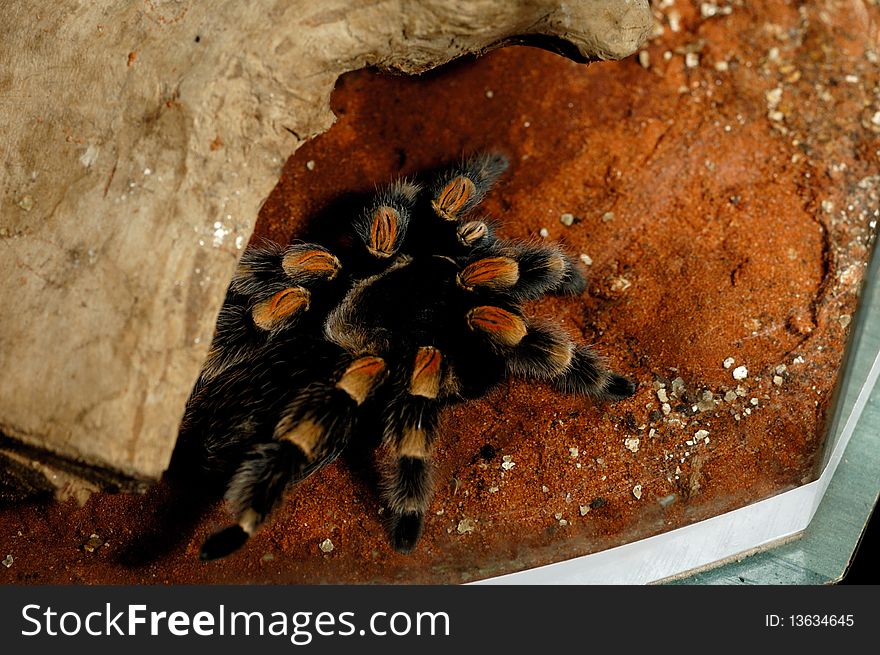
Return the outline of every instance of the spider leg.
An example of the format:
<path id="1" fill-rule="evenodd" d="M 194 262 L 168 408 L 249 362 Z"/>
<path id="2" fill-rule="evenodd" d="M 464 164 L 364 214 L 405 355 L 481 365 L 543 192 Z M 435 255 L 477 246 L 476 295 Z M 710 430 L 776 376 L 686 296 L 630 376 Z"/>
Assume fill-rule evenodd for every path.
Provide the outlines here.
<path id="1" fill-rule="evenodd" d="M 300 243 L 284 247 L 272 242 L 260 247 L 248 248 L 242 255 L 230 285 L 230 292 L 247 299 L 264 300 L 278 292 L 295 285 L 310 289 L 320 282 L 333 279 L 340 270 L 340 261 L 325 248 L 316 244 Z"/>
<path id="2" fill-rule="evenodd" d="M 507 374 L 552 381 L 556 387 L 567 393 L 591 395 L 599 398 L 613 400 L 629 397 L 635 392 L 635 385 L 626 378 L 610 371 L 599 356 L 587 345 L 575 345 L 561 328 L 551 323 L 529 323 L 518 312 L 491 305 L 473 307 L 466 315 L 467 324 L 473 332 L 488 340 L 493 349 L 506 359 Z"/>
<path id="3" fill-rule="evenodd" d="M 457 277 L 458 286 L 468 291 L 485 290 L 497 292 L 510 301 L 517 303 L 538 298 L 548 292 L 565 293 L 578 293 L 586 287 L 585 278 L 571 258 L 558 247 L 532 244 L 502 244 L 474 252 Z"/>
<path id="4" fill-rule="evenodd" d="M 517 346 L 528 333 L 526 321 L 520 314 L 511 310 L 491 305 L 480 305 L 469 310 L 466 315 L 466 320 L 469 328 L 486 339 L 494 349 L 504 351 Z"/>
<path id="5" fill-rule="evenodd" d="M 607 369 L 601 357 L 596 354 L 591 348 L 585 345 L 578 345 L 575 349 L 570 367 L 560 376 L 554 380 L 555 385 L 561 390 L 567 393 L 592 395 L 606 400 L 621 400 L 632 396 L 636 390 L 636 384 L 630 380 Z"/>
<path id="6" fill-rule="evenodd" d="M 228 486 L 226 497 L 238 519 L 238 523 L 210 536 L 202 546 L 201 559 L 208 560 L 226 556 L 243 545 L 257 530 L 291 484 L 298 482 L 336 458 L 348 442 L 356 419 L 357 409 L 381 383 L 385 375 L 385 361 L 378 357 L 363 356 L 353 360 L 349 359 L 335 382 L 315 382 L 305 387 L 285 409 L 275 427 L 272 441 L 256 444 L 249 450 Z"/>
<path id="7" fill-rule="evenodd" d="M 388 455 L 382 469 L 382 497 L 390 512 L 390 531 L 393 548 L 401 552 L 411 552 L 422 533 L 425 513 L 433 495 L 433 490 L 430 447 L 433 440 L 439 409 L 439 404 L 423 399 L 411 400 L 396 407 L 393 416 L 386 427 L 386 437 L 391 441 Z"/>
<path id="8" fill-rule="evenodd" d="M 519 299 L 533 299 L 548 292 L 574 295 L 583 292 L 586 287 L 586 279 L 573 258 L 557 245 L 552 245 L 523 243 L 511 246 L 511 256 L 518 261 L 521 273 L 520 282 L 515 292 Z"/>
<path id="9" fill-rule="evenodd" d="M 253 444 L 272 432 L 280 414 L 290 402 L 292 393 L 331 371 L 339 364 L 339 349 L 323 340 L 304 337 L 294 342 L 274 341 L 248 360 L 232 364 L 214 377 L 196 386 L 188 399 L 175 452 L 180 451 L 180 456 L 206 472 L 228 481 L 246 452 Z"/>
<path id="10" fill-rule="evenodd" d="M 554 293 L 575 295 L 583 292 L 586 287 L 586 279 L 575 261 L 560 246 L 531 243 L 504 243 L 493 249 L 516 261 L 519 268 L 519 278 L 517 283 L 509 289 L 510 295 L 518 301 L 522 301 L 535 299 L 547 293 Z"/>
<path id="11" fill-rule="evenodd" d="M 508 161 L 504 156 L 494 153 L 487 153 L 474 156 L 464 160 L 462 164 L 441 175 L 433 185 L 431 205 L 437 215 L 445 220 L 456 221 L 480 203 L 499 177 L 508 167 Z"/>
<path id="12" fill-rule="evenodd" d="M 431 447 L 441 406 L 440 396 L 442 392 L 442 355 L 436 348 L 426 346 L 418 349 L 411 374 L 404 376 L 395 400 L 390 403 L 385 418 L 384 441 L 387 453 L 382 472 L 381 495 L 390 512 L 390 530 L 393 547 L 400 552 L 411 552 L 422 533 L 424 517 L 433 494 L 431 459 Z"/>
<path id="13" fill-rule="evenodd" d="M 508 374 L 550 380 L 558 388 L 567 393 L 591 395 L 601 399 L 615 400 L 630 397 L 635 391 L 636 385 L 624 377 L 608 370 L 602 359 L 586 345 L 575 345 L 561 328 L 549 323 L 528 323 L 515 306 L 478 305 L 467 312 L 466 319 L 471 331 L 486 338 L 495 351 L 506 358 Z M 519 250 L 520 260 L 502 256 L 484 257 L 471 262 L 457 274 L 457 285 L 467 291 L 486 290 L 513 300 L 540 295 L 547 287 L 548 280 L 558 286 L 565 281 L 566 268 L 558 263 L 564 259 L 560 250 L 529 245 Z"/>
<path id="14" fill-rule="evenodd" d="M 561 328 L 551 323 L 530 323 L 525 335 L 510 352 L 507 362 L 508 371 L 511 375 L 549 380 L 560 390 L 572 394 L 588 395 L 607 400 L 617 400 L 629 397 L 635 392 L 635 384 L 624 377 L 610 371 L 601 358 L 588 345 L 575 345 Z"/>
<path id="15" fill-rule="evenodd" d="M 378 193 L 373 203 L 360 215 L 354 221 L 353 228 L 372 256 L 379 259 L 388 259 L 397 253 L 404 242 L 412 211 L 421 188 L 419 185 L 403 180 L 398 180 Z"/>
<path id="16" fill-rule="evenodd" d="M 280 332 L 294 326 L 310 307 L 312 290 L 321 284 L 335 278 L 340 269 L 339 260 L 323 247 L 313 244 L 296 244 L 284 247 L 273 243 L 262 247 L 249 249 L 243 254 L 218 317 L 214 338 L 198 383 L 204 384 L 230 366 L 247 358 Z"/>
<path id="17" fill-rule="evenodd" d="M 484 219 L 468 221 L 457 224 L 456 229 L 456 238 L 460 246 L 469 249 L 484 249 L 489 247 L 496 242 L 495 231 L 495 227 L 492 221 Z"/>

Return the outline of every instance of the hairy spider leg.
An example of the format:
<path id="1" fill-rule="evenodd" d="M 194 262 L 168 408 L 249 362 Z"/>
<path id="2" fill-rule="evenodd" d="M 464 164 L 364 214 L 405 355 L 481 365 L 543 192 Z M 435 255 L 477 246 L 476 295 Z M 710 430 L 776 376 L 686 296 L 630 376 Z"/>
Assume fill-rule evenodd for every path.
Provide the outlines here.
<path id="1" fill-rule="evenodd" d="M 479 288 L 501 292 L 507 300 L 518 303 L 539 298 L 547 293 L 578 294 L 586 288 L 586 279 L 573 259 L 559 246 L 533 243 L 519 243 L 494 240 L 494 236 L 482 236 L 487 242 L 469 249 L 463 249 L 458 253 L 458 260 L 463 268 L 457 279 L 458 285 L 468 290 Z M 484 223 L 464 223 L 458 225 L 458 230 L 465 228 L 481 233 Z"/>
<path id="2" fill-rule="evenodd" d="M 588 346 L 582 344 L 576 346 L 570 366 L 559 376 L 553 379 L 554 385 L 563 392 L 572 394 L 589 395 L 606 400 L 620 400 L 632 396 L 636 390 L 636 385 L 626 378 L 609 370 L 601 357 Z"/>
<path id="3" fill-rule="evenodd" d="M 258 444 L 249 450 L 229 484 L 226 495 L 239 522 L 213 535 L 204 542 L 200 556 L 204 561 L 226 556 L 241 547 L 257 530 L 288 488 L 338 457 L 347 444 L 355 424 L 357 410 L 385 379 L 386 363 L 381 357 L 366 355 L 350 361 L 335 382 L 315 382 L 305 387 L 284 410 L 275 428 L 272 441 Z"/>
<path id="4" fill-rule="evenodd" d="M 431 459 L 431 448 L 441 405 L 443 367 L 443 356 L 436 347 L 424 346 L 417 349 L 411 373 L 398 382 L 399 392 L 388 406 L 384 419 L 384 441 L 386 456 L 382 467 L 381 496 L 389 510 L 389 528 L 393 547 L 400 552 L 410 552 L 416 544 L 422 532 L 425 514 L 433 494 Z"/>
<path id="5" fill-rule="evenodd" d="M 494 221 L 485 217 L 478 220 L 474 220 L 457 223 L 455 227 L 456 233 L 456 238 L 460 246 L 467 249 L 488 248 L 492 246 L 496 241 Z"/>
<path id="6" fill-rule="evenodd" d="M 624 377 L 609 371 L 601 358 L 586 345 L 575 345 L 561 328 L 551 323 L 528 322 L 523 318 L 515 304 L 510 304 L 507 309 L 493 305 L 477 305 L 467 312 L 466 321 L 471 330 L 484 336 L 496 350 L 507 358 L 507 371 L 510 375 L 548 380 L 563 392 L 592 396 L 603 399 L 615 400 L 632 396 L 636 386 Z M 478 286 L 500 301 L 506 296 L 516 298 L 522 279 L 522 265 L 518 269 L 521 275 L 517 278 L 508 272 L 513 268 L 503 258 L 485 258 L 468 265 L 458 275 L 458 285 L 467 291 L 476 291 Z M 478 280 L 481 285 L 461 283 L 463 276 L 466 281 Z M 465 275 L 472 266 L 475 271 L 470 275 Z M 498 283 L 500 279 L 505 279 L 507 284 Z"/>
<path id="7" fill-rule="evenodd" d="M 263 300 L 280 291 L 293 285 L 312 287 L 321 282 L 335 278 L 341 267 L 338 258 L 322 246 L 310 243 L 298 243 L 283 247 L 277 244 L 269 242 L 255 248 L 248 248 L 242 256 L 230 285 L 230 291 L 237 296 L 258 301 Z"/>
<path id="8" fill-rule="evenodd" d="M 467 158 L 460 165 L 449 170 L 438 177 L 432 187 L 432 195 L 431 206 L 437 215 L 447 221 L 457 221 L 480 203 L 498 179 L 508 168 L 508 160 L 502 155 L 495 153 L 485 153 Z"/>
<path id="9" fill-rule="evenodd" d="M 206 383 L 228 367 L 255 355 L 277 334 L 294 327 L 311 306 L 312 291 L 335 278 L 341 269 L 340 261 L 326 249 L 315 244 L 296 244 L 283 248 L 275 244 L 268 244 L 262 247 L 249 249 L 242 255 L 217 321 L 214 338 L 199 380 L 200 385 Z"/>
<path id="10" fill-rule="evenodd" d="M 586 279 L 575 261 L 560 247 L 552 244 L 497 242 L 490 250 L 494 253 L 509 257 L 517 262 L 520 273 L 518 283 L 509 289 L 510 296 L 518 302 L 536 299 L 547 293 L 574 295 L 582 292 L 586 287 Z"/>
<path id="11" fill-rule="evenodd" d="M 414 206 L 421 188 L 419 185 L 403 179 L 397 181 L 377 192 L 374 202 L 353 220 L 353 228 L 371 256 L 380 260 L 386 260 L 396 255 L 404 242 Z"/>
<path id="12" fill-rule="evenodd" d="M 606 400 L 617 400 L 629 397 L 635 392 L 635 385 L 624 377 L 610 371 L 603 360 L 588 346 L 574 344 L 567 334 L 557 325 L 547 322 L 537 323 L 531 322 L 528 326 L 526 335 L 511 351 L 507 361 L 509 373 L 513 376 L 546 380 L 550 381 L 560 390 L 570 394 L 587 395 Z"/>
<path id="13" fill-rule="evenodd" d="M 270 437 L 281 413 L 302 387 L 334 370 L 339 360 L 339 350 L 335 345 L 303 335 L 297 339 L 276 340 L 266 345 L 257 359 L 234 363 L 209 380 L 195 387 L 188 401 L 174 457 L 195 463 L 210 477 L 222 477 L 225 484 L 234 473 L 246 450 L 255 443 Z"/>

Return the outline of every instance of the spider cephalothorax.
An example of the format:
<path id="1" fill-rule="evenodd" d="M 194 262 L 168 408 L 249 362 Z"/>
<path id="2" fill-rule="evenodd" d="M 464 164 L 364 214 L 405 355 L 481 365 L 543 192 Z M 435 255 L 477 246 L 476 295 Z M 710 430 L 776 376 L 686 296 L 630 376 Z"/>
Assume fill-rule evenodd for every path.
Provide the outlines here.
<path id="1" fill-rule="evenodd" d="M 628 398 L 636 388 L 629 380 L 608 371 L 590 348 L 576 343 L 556 324 L 525 318 L 521 303 L 548 293 L 580 293 L 586 280 L 568 255 L 554 245 L 499 240 L 490 223 L 470 215 L 508 164 L 504 157 L 482 154 L 439 176 L 426 191 L 418 184 L 400 180 L 376 195 L 366 210 L 352 218 L 354 245 L 335 254 L 315 243 L 253 248 L 244 252 L 221 312 L 210 354 L 188 404 L 182 435 L 198 444 L 207 465 L 229 479 L 227 494 L 238 523 L 208 538 L 201 552 L 205 560 L 223 556 L 241 546 L 265 519 L 286 489 L 337 457 L 354 434 L 379 427 L 386 456 L 382 476 L 382 498 L 389 511 L 391 539 L 396 550 L 410 551 L 418 540 L 432 492 L 430 458 L 439 412 L 450 404 L 482 396 L 510 375 L 549 381 L 562 391 L 608 399 Z"/>

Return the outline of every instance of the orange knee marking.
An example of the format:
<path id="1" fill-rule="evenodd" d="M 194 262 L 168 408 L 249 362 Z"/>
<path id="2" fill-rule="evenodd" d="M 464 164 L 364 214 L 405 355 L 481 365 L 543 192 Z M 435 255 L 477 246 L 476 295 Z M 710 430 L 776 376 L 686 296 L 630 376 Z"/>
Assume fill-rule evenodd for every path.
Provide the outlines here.
<path id="1" fill-rule="evenodd" d="M 399 215 L 393 208 L 386 206 L 381 206 L 374 213 L 371 226 L 369 250 L 374 255 L 381 258 L 391 257 L 397 249 L 395 244 L 398 232 Z"/>
<path id="2" fill-rule="evenodd" d="M 415 427 L 409 427 L 405 429 L 400 442 L 397 448 L 397 455 L 400 457 L 407 457 L 421 459 L 427 459 L 428 454 L 427 434 L 423 429 Z"/>
<path id="3" fill-rule="evenodd" d="M 548 261 L 548 267 L 552 270 L 556 272 L 561 272 L 565 270 L 567 262 L 564 256 L 560 254 L 553 254 Z"/>
<path id="4" fill-rule="evenodd" d="M 466 318 L 471 329 L 482 331 L 494 341 L 505 346 L 513 346 L 519 343 L 527 333 L 525 322 L 518 316 L 501 308 L 490 306 L 478 306 L 469 311 Z"/>
<path id="5" fill-rule="evenodd" d="M 256 305 L 251 312 L 255 324 L 260 328 L 266 330 L 272 330 L 287 318 L 296 313 L 307 310 L 309 305 L 310 293 L 302 287 L 292 287 L 281 291 Z"/>
<path id="6" fill-rule="evenodd" d="M 312 459 L 315 453 L 316 448 L 323 437 L 325 432 L 324 428 L 317 422 L 309 417 L 290 427 L 283 420 L 276 428 L 276 438 L 280 440 L 288 441 L 298 446 L 307 458 Z"/>
<path id="7" fill-rule="evenodd" d="M 410 394 L 430 398 L 438 397 L 440 387 L 442 354 L 434 347 L 427 346 L 418 348 L 410 384 Z"/>
<path id="8" fill-rule="evenodd" d="M 477 286 L 493 288 L 507 288 L 513 286 L 519 280 L 519 269 L 516 261 L 506 257 L 489 257 L 470 263 L 458 275 L 458 283 L 466 289 L 470 290 Z"/>
<path id="9" fill-rule="evenodd" d="M 436 199 L 432 200 L 432 205 L 438 215 L 447 220 L 456 220 L 457 215 L 468 202 L 476 194 L 476 187 L 473 181 L 464 176 L 458 176 L 447 184 L 438 195 Z"/>
<path id="10" fill-rule="evenodd" d="M 357 404 L 361 404 L 380 380 L 386 368 L 384 360 L 380 357 L 366 356 L 356 360 L 349 365 L 336 385 L 336 387 L 345 391 Z"/>
<path id="11" fill-rule="evenodd" d="M 322 249 L 313 249 L 311 250 L 296 250 L 286 253 L 282 260 L 282 268 L 288 275 L 295 276 L 302 273 L 307 273 L 326 277 L 331 280 L 340 268 L 340 262 L 334 255 Z"/>

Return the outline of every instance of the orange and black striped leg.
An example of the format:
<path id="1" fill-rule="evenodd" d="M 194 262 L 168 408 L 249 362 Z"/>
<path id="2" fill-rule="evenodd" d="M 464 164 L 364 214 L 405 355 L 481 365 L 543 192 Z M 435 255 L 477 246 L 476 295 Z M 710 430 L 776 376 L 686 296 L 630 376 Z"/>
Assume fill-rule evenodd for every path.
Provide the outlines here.
<path id="1" fill-rule="evenodd" d="M 563 374 L 554 379 L 555 386 L 566 393 L 589 395 L 606 400 L 620 400 L 632 396 L 636 390 L 636 385 L 626 378 L 607 369 L 603 361 L 592 349 L 585 345 L 580 345 L 575 348 L 570 365 Z"/>
<path id="2" fill-rule="evenodd" d="M 518 300 L 528 300 L 537 298 L 547 293 L 579 294 L 586 288 L 586 279 L 575 261 L 559 247 L 534 244 L 506 244 L 498 250 L 516 261 L 518 265 L 520 274 L 517 284 L 509 290 L 511 295 Z"/>
<path id="3" fill-rule="evenodd" d="M 211 536 L 202 547 L 201 558 L 207 560 L 223 557 L 240 548 L 256 531 L 280 499 L 288 486 L 300 481 L 337 457 L 348 442 L 356 420 L 357 409 L 382 382 L 386 372 L 385 361 L 378 357 L 364 356 L 350 362 L 335 382 L 316 382 L 303 389 L 285 410 L 275 428 L 272 441 L 252 447 L 230 482 L 226 495 L 238 519 L 238 523 Z"/>
<path id="4" fill-rule="evenodd" d="M 402 386 L 399 396 L 390 404 L 386 412 L 384 442 L 388 451 L 382 474 L 382 497 L 389 510 L 391 540 L 395 549 L 406 553 L 413 549 L 422 533 L 424 517 L 433 494 L 430 453 L 440 407 L 438 398 L 443 392 L 443 359 L 440 351 L 432 347 L 421 347 L 416 353 L 413 370 Z"/>
<path id="5" fill-rule="evenodd" d="M 489 247 L 496 242 L 495 229 L 493 225 L 490 221 L 484 219 L 464 222 L 458 224 L 456 228 L 456 237 L 460 246 L 470 250 Z"/>
<path id="6" fill-rule="evenodd" d="M 273 334 L 295 325 L 299 317 L 308 310 L 311 299 L 311 290 L 335 278 L 340 269 L 339 260 L 323 247 L 312 244 L 297 244 L 285 247 L 273 243 L 263 247 L 250 249 L 243 254 L 218 317 L 214 338 L 200 377 L 200 384 L 210 381 L 224 370 L 258 352 Z"/>
<path id="7" fill-rule="evenodd" d="M 566 333 L 560 327 L 550 323 L 536 324 L 531 322 L 527 327 L 527 333 L 510 351 L 506 359 L 508 373 L 513 376 L 546 380 L 553 380 L 562 376 L 570 369 L 576 348 Z"/>
<path id="8" fill-rule="evenodd" d="M 527 333 L 509 353 L 507 359 L 508 371 L 511 375 L 552 381 L 559 389 L 568 393 L 587 395 L 609 400 L 616 400 L 630 397 L 635 392 L 635 385 L 625 378 L 608 370 L 600 357 L 585 345 L 576 346 L 559 326 L 549 323 L 538 324 L 532 323 L 527 326 Z"/>
<path id="9" fill-rule="evenodd" d="M 493 348 L 506 353 L 512 348 L 518 345 L 527 334 L 527 326 L 524 318 L 513 311 L 495 306 L 485 305 L 475 307 L 468 311 L 465 318 L 468 326 L 474 333 L 486 339 Z"/>
<path id="10" fill-rule="evenodd" d="M 454 221 L 458 220 L 482 201 L 497 179 L 508 167 L 508 160 L 500 154 L 489 153 L 475 156 L 467 159 L 459 166 L 452 169 L 440 177 L 433 186 L 431 205 L 437 215 L 445 220 Z"/>
<path id="11" fill-rule="evenodd" d="M 243 253 L 229 288 L 232 294 L 248 299 L 264 299 L 287 288 L 297 286 L 309 289 L 321 283 L 334 279 L 340 270 L 340 262 L 333 254 L 321 246 L 314 244 L 295 244 L 284 247 L 277 244 L 270 243 L 260 247 L 250 248 Z"/>
<path id="12" fill-rule="evenodd" d="M 433 493 L 431 458 L 431 449 L 439 408 L 437 401 L 423 398 L 411 398 L 400 401 L 398 406 L 390 408 L 386 423 L 386 440 L 388 444 L 388 453 L 382 471 L 382 498 L 389 511 L 389 525 L 393 547 L 400 552 L 408 552 L 413 549 L 422 533 L 424 518 Z"/>
<path id="13" fill-rule="evenodd" d="M 418 185 L 400 179 L 378 194 L 374 203 L 361 215 L 354 220 L 353 228 L 366 247 L 369 254 L 378 259 L 388 259 L 395 255 L 403 244 L 413 208 L 420 190 Z"/>

